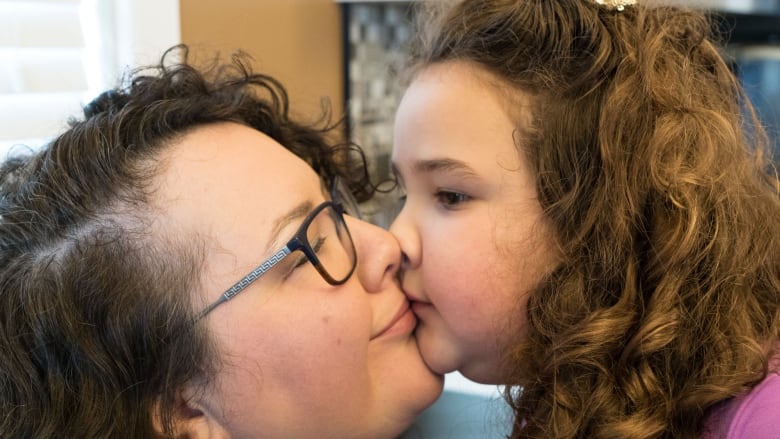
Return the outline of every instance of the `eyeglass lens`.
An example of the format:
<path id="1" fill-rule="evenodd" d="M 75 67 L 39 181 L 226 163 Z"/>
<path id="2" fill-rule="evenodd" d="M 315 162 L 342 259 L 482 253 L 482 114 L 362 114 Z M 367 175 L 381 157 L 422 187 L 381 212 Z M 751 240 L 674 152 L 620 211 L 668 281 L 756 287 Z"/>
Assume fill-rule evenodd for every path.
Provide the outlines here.
<path id="1" fill-rule="evenodd" d="M 343 282 L 351 273 L 355 264 L 355 252 L 353 242 L 340 213 L 332 206 L 328 206 L 315 216 L 307 229 L 307 239 L 318 260 L 319 268 L 325 271 L 335 282 Z"/>

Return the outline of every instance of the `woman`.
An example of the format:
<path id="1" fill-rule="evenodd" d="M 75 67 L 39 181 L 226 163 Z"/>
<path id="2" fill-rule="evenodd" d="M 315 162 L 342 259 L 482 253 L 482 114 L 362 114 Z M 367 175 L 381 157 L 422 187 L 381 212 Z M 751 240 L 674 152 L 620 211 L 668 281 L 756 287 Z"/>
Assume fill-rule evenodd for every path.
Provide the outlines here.
<path id="1" fill-rule="evenodd" d="M 442 379 L 428 370 L 420 357 L 413 331 L 416 321 L 395 279 L 400 260 L 400 248 L 389 233 L 349 215 L 350 190 L 367 189 L 361 162 L 348 149 L 331 147 L 322 139 L 325 133 L 289 120 L 286 92 L 274 79 L 251 72 L 240 60 L 204 73 L 187 64 L 186 47 L 167 54 L 154 72 L 137 71 L 125 87 L 106 92 L 85 108 L 84 119 L 71 122 L 70 128 L 35 155 L 8 160 L 1 169 L 0 239 L 2 332 L 0 336 L 0 436 L 11 438 L 53 438 L 70 437 L 393 438 L 439 395 Z M 178 54 L 184 59 L 179 64 L 167 61 Z"/>

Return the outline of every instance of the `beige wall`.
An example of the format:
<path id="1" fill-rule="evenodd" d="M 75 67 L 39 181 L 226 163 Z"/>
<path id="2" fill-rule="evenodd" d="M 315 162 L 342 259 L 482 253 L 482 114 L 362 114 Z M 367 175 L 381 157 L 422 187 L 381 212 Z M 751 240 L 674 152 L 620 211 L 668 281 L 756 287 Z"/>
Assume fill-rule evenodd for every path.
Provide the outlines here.
<path id="1" fill-rule="evenodd" d="M 222 57 L 226 57 L 236 49 L 243 49 L 254 58 L 253 66 L 256 71 L 269 74 L 280 80 L 290 93 L 292 112 L 310 121 L 320 114 L 320 100 L 324 97 L 330 98 L 335 118 L 341 117 L 343 112 L 343 80 L 341 22 L 339 6 L 332 0 L 180 0 L 181 30 L 181 41 L 193 47 L 196 53 L 212 56 L 218 51 Z M 196 60 L 205 58 L 197 55 Z"/>

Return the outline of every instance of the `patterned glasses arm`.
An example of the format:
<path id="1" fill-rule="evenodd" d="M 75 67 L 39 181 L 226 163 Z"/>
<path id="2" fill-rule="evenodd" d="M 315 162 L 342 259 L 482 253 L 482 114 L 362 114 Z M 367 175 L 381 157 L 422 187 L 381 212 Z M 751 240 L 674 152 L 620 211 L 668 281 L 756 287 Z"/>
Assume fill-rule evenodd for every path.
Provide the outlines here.
<path id="1" fill-rule="evenodd" d="M 221 295 L 219 299 L 214 302 L 200 313 L 199 318 L 203 317 L 219 305 L 229 300 L 242 291 L 259 278 L 292 252 L 289 244 L 266 260 L 244 277 L 233 285 Z"/>

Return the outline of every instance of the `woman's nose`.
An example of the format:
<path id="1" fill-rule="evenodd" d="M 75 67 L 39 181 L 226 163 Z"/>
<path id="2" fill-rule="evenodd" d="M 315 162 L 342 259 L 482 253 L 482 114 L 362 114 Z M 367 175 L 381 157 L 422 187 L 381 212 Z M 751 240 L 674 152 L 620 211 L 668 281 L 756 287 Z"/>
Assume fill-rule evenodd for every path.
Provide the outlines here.
<path id="1" fill-rule="evenodd" d="M 405 206 L 400 211 L 391 224 L 389 230 L 398 242 L 400 246 L 402 254 L 402 269 L 408 269 L 418 267 L 421 261 L 421 245 L 418 234 L 410 217 L 409 209 Z"/>
<path id="2" fill-rule="evenodd" d="M 401 252 L 397 241 L 387 230 L 354 217 L 344 216 L 354 241 L 357 254 L 357 264 L 356 273 L 367 292 L 380 292 L 388 283 L 395 283 L 395 277 L 400 267 L 401 261 Z"/>

